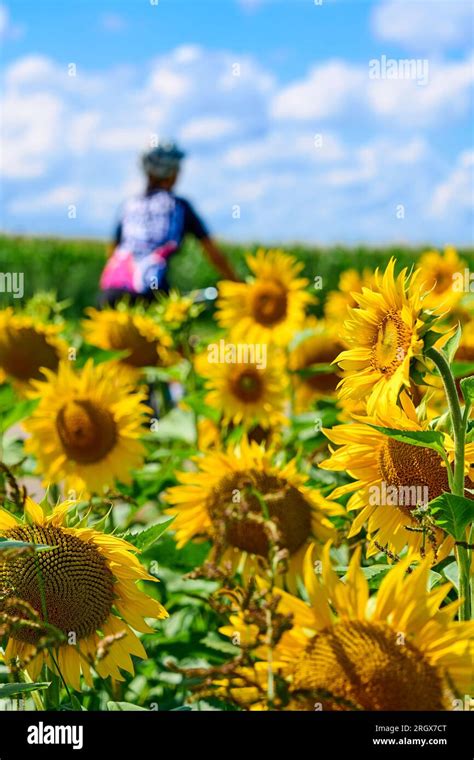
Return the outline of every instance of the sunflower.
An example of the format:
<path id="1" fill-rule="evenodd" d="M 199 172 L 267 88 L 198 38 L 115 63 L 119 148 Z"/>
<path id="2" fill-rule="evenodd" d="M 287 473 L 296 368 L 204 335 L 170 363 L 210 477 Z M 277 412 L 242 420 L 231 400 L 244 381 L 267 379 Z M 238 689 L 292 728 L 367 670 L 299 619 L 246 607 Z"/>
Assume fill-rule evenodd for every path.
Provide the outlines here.
<path id="1" fill-rule="evenodd" d="M 235 444 L 244 436 L 250 441 L 263 445 L 267 448 L 278 449 L 282 444 L 282 432 L 283 428 L 281 426 L 264 428 L 258 424 L 247 430 L 240 428 L 235 428 L 231 423 L 227 428 L 223 428 L 220 422 L 215 422 L 207 417 L 203 417 L 198 420 L 197 427 L 198 444 L 197 447 L 198 451 L 204 452 L 210 449 L 222 449 L 226 438 L 231 436 L 232 440 Z"/>
<path id="2" fill-rule="evenodd" d="M 340 384 L 340 396 L 342 400 L 349 398 L 356 400 L 368 398 L 368 410 L 371 415 L 380 401 L 387 400 L 395 404 L 400 390 L 410 385 L 410 363 L 412 358 L 421 354 L 423 349 L 423 335 L 429 327 L 436 327 L 436 317 L 429 312 L 423 313 L 423 290 L 419 283 L 421 273 L 418 269 L 410 276 L 404 268 L 396 278 L 394 273 L 395 259 L 392 257 L 383 276 L 376 270 L 372 289 L 363 288 L 362 294 L 353 294 L 360 308 L 351 309 L 344 326 L 343 338 L 349 347 L 338 356 L 336 361 L 346 374 Z"/>
<path id="3" fill-rule="evenodd" d="M 331 499 L 352 493 L 347 509 L 360 511 L 352 523 L 349 538 L 359 533 L 363 525 L 367 523 L 370 546 L 368 555 L 375 554 L 382 547 L 397 555 L 407 545 L 415 552 L 429 554 L 433 560 L 441 558 L 452 549 L 452 539 L 438 528 L 422 530 L 417 510 L 444 492 L 450 491 L 446 466 L 441 457 L 436 451 L 396 440 L 375 429 L 371 425 L 409 431 L 420 431 L 426 426 L 418 418 L 415 406 L 404 392 L 400 398 L 403 408 L 381 403 L 377 416 L 360 418 L 358 422 L 339 425 L 324 432 L 331 442 L 340 447 L 319 466 L 324 469 L 346 472 L 356 480 L 333 490 Z M 470 487 L 474 487 L 474 442 L 466 446 L 466 482 Z M 454 457 L 454 445 L 449 436 L 445 434 L 445 446 L 450 462 Z"/>
<path id="4" fill-rule="evenodd" d="M 373 281 L 373 272 L 365 268 L 362 274 L 353 268 L 342 272 L 339 278 L 338 289 L 329 293 L 324 304 L 324 314 L 328 322 L 332 322 L 339 326 L 343 320 L 347 317 L 348 308 L 355 308 L 357 303 L 354 297 L 354 293 L 362 293 L 363 287 L 370 287 Z"/>
<path id="5" fill-rule="evenodd" d="M 194 304 L 193 299 L 187 296 L 182 296 L 177 290 L 173 290 L 166 296 L 162 295 L 159 306 L 160 311 L 164 323 L 174 329 L 178 329 L 182 324 L 186 322 L 200 310 L 199 306 Z"/>
<path id="6" fill-rule="evenodd" d="M 307 279 L 298 277 L 304 265 L 292 257 L 278 250 L 263 251 L 259 250 L 256 255 L 247 257 L 247 263 L 253 275 L 247 283 L 221 282 L 219 286 L 220 297 L 218 303 L 217 319 L 221 326 L 230 329 L 232 338 L 236 340 L 243 339 L 253 343 L 268 343 L 273 342 L 279 345 L 287 345 L 297 330 L 301 328 L 305 317 L 305 308 L 316 299 L 303 289 L 309 284 Z"/>
<path id="7" fill-rule="evenodd" d="M 105 350 L 112 351 L 123 351 L 128 353 L 118 363 L 129 370 L 131 378 L 135 378 L 142 368 L 149 366 L 168 366 L 176 361 L 176 356 L 172 351 L 172 339 L 159 323 L 136 308 L 131 308 L 124 304 L 120 304 L 115 310 L 109 308 L 99 311 L 93 308 L 86 309 L 86 313 L 89 319 L 83 321 L 83 329 L 86 340 L 91 344 Z"/>
<path id="8" fill-rule="evenodd" d="M 288 557 L 287 583 L 293 585 L 299 572 L 304 551 L 313 538 L 321 540 L 334 535 L 334 528 L 328 517 L 342 512 L 337 504 L 323 498 L 319 492 L 306 486 L 307 477 L 297 472 L 295 459 L 281 466 L 272 463 L 271 455 L 255 442 L 250 443 L 244 438 L 239 447 L 230 448 L 225 452 L 209 452 L 202 458 L 195 457 L 198 471 L 178 473 L 177 477 L 179 485 L 169 488 L 165 500 L 173 506 L 166 511 L 176 516 L 174 523 L 179 548 L 195 537 L 206 535 L 214 541 L 216 557 L 220 553 L 223 561 L 229 560 L 236 567 L 244 563 L 249 571 L 256 569 L 259 560 L 267 560 L 273 545 L 286 550 Z"/>
<path id="9" fill-rule="evenodd" d="M 22 553 L 6 559 L 4 552 L 0 561 L 0 619 L 8 625 L 9 631 L 5 657 L 7 663 L 18 660 L 20 667 L 25 666 L 34 682 L 38 679 L 42 666 L 46 664 L 76 690 L 80 690 L 81 671 L 87 684 L 92 687 L 91 666 L 103 679 L 109 676 L 118 681 L 124 680 L 121 670 L 134 673 L 131 655 L 146 659 L 146 652 L 134 631 L 153 632 L 143 618 L 165 618 L 168 614 L 162 605 L 142 592 L 135 583 L 141 580 L 157 580 L 146 572 L 135 556 L 137 549 L 123 539 L 86 527 L 66 527 L 67 512 L 76 504 L 70 501 L 59 504 L 48 517 L 40 506 L 28 498 L 25 507 L 26 521 L 21 521 L 4 510 L 0 509 L 0 534 L 3 538 L 54 547 L 50 550 Z M 46 639 L 55 642 L 46 648 Z M 105 657 L 98 654 L 102 646 Z"/>
<path id="10" fill-rule="evenodd" d="M 211 684 L 207 683 L 204 687 L 198 688 L 194 696 L 200 699 L 212 698 L 221 700 L 226 703 L 248 711 L 265 711 L 269 709 L 267 698 L 268 675 L 265 669 L 259 667 L 241 666 L 225 677 L 214 677 Z M 272 704 L 272 709 L 281 709 L 282 702 L 277 695 Z M 227 633 L 221 628 L 221 633 Z"/>
<path id="11" fill-rule="evenodd" d="M 30 386 L 32 381 L 41 378 L 41 368 L 56 370 L 60 360 L 67 357 L 67 344 L 59 335 L 61 324 L 47 324 L 35 319 L 31 316 L 20 314 L 15 315 L 12 307 L 0 311 L 0 383 L 11 380 L 20 392 L 26 392 Z"/>
<path id="12" fill-rule="evenodd" d="M 283 592 L 278 611 L 293 613 L 294 627 L 284 635 L 273 651 L 275 667 L 279 666 L 289 685 L 290 699 L 287 709 L 304 710 L 324 709 L 329 710 L 408 711 L 453 710 L 455 697 L 470 693 L 472 686 L 472 657 L 474 653 L 474 623 L 453 621 L 460 602 L 454 602 L 440 608 L 452 585 L 447 583 L 428 592 L 430 565 L 426 559 L 408 575 L 409 557 L 400 562 L 386 574 L 375 597 L 369 598 L 369 586 L 360 564 L 360 546 L 353 554 L 344 583 L 332 569 L 328 544 L 322 554 L 322 574 L 315 573 L 310 548 L 304 560 L 304 580 L 310 604 Z"/>
<path id="13" fill-rule="evenodd" d="M 35 381 L 31 395 L 39 396 L 40 401 L 30 418 L 22 424 L 31 437 L 25 441 L 25 450 L 36 457 L 39 471 L 45 476 L 45 482 L 57 483 L 65 479 L 67 487 L 80 493 L 84 489 L 90 492 L 99 492 L 113 485 L 116 478 L 124 483 L 130 482 L 132 469 L 137 468 L 144 462 L 145 450 L 139 438 L 149 410 L 145 403 L 145 394 L 129 384 L 127 377 L 105 363 L 95 366 L 89 359 L 82 370 L 75 372 L 68 361 L 60 365 L 57 374 L 45 369 L 45 381 Z"/>
<path id="14" fill-rule="evenodd" d="M 197 449 L 202 452 L 203 452 L 209 449 L 220 448 L 222 443 L 221 432 L 219 425 L 212 420 L 206 417 L 201 417 L 197 423 Z"/>
<path id="15" fill-rule="evenodd" d="M 447 245 L 443 255 L 435 250 L 424 253 L 417 262 L 422 274 L 422 278 L 425 289 L 430 291 L 424 302 L 425 308 L 434 308 L 440 306 L 452 308 L 456 306 L 463 296 L 463 290 L 453 287 L 457 276 L 462 277 L 466 265 L 464 261 L 460 259 L 454 247 Z"/>
<path id="16" fill-rule="evenodd" d="M 314 401 L 334 394 L 341 376 L 335 370 L 316 372 L 318 365 L 330 365 L 344 348 L 343 344 L 335 328 L 330 326 L 322 320 L 311 320 L 311 332 L 305 330 L 301 339 L 290 352 L 288 360 L 288 367 L 293 374 L 295 389 L 295 406 L 297 411 L 303 411 L 309 408 Z"/>
<path id="17" fill-rule="evenodd" d="M 221 340 L 219 344 L 211 344 L 208 349 L 220 346 L 221 354 L 218 361 L 213 361 L 209 351 L 199 355 L 195 362 L 198 373 L 205 378 L 208 392 L 205 399 L 206 404 L 219 411 L 224 424 L 243 425 L 246 430 L 258 424 L 263 429 L 279 426 L 286 420 L 283 411 L 287 383 L 282 356 L 267 350 L 261 358 L 257 352 L 262 345 L 244 344 L 245 355 L 235 355 L 235 361 L 226 361 L 227 352 L 240 347 Z"/>

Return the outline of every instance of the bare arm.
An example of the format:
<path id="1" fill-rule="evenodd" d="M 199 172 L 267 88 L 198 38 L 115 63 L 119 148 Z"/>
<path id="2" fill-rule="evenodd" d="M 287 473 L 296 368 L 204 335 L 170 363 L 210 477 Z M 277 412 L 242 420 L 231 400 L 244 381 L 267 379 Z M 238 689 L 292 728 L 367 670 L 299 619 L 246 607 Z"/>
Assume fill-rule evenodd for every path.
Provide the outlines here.
<path id="1" fill-rule="evenodd" d="M 215 243 L 211 237 L 204 237 L 200 241 L 210 261 L 224 278 L 229 280 L 238 281 L 238 278 L 234 272 L 226 257 Z"/>

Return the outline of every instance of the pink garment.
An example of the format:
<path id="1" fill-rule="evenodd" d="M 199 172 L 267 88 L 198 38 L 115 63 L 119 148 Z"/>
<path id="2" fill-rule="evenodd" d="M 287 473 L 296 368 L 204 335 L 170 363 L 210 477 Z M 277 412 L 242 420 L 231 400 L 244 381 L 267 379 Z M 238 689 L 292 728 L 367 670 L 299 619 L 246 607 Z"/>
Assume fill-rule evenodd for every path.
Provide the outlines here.
<path id="1" fill-rule="evenodd" d="M 119 289 L 127 290 L 134 293 L 141 293 L 154 286 L 152 281 L 156 281 L 158 287 L 166 265 L 166 261 L 170 254 L 176 250 L 177 246 L 173 240 L 154 250 L 151 254 L 140 259 L 135 259 L 132 252 L 123 249 L 119 246 L 114 251 L 105 266 L 100 279 L 100 290 Z"/>

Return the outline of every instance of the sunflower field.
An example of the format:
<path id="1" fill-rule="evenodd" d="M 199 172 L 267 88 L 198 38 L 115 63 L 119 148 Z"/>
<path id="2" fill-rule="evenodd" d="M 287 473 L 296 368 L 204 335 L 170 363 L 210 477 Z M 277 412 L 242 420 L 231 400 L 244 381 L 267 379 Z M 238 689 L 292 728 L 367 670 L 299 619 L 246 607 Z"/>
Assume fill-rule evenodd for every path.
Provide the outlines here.
<path id="1" fill-rule="evenodd" d="M 456 711 L 472 709 L 474 637 L 471 606 L 474 532 L 474 259 L 448 247 L 443 251 L 427 250 L 411 264 L 394 255 L 384 265 L 351 267 L 335 257 L 329 268 L 306 275 L 297 252 L 258 249 L 242 259 L 242 281 L 219 281 L 214 288 L 158 295 L 150 306 L 121 301 L 115 309 L 76 306 L 43 290 L 20 302 L 13 299 L 0 310 L 0 706 L 1 710 L 161 711 Z"/>

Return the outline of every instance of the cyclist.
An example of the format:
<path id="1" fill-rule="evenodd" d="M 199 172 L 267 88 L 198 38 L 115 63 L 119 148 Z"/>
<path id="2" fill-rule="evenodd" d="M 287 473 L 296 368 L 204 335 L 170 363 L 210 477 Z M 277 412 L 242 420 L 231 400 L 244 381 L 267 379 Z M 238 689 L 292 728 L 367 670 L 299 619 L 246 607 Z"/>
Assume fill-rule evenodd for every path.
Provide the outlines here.
<path id="1" fill-rule="evenodd" d="M 169 258 L 178 251 L 185 235 L 192 234 L 199 240 L 209 259 L 225 279 L 236 279 L 232 268 L 210 235 L 208 229 L 187 200 L 174 194 L 173 189 L 177 179 L 184 154 L 173 141 L 163 141 L 142 155 L 142 166 L 147 179 L 145 191 L 140 195 L 130 199 L 123 206 L 111 249 L 112 253 L 101 276 L 101 304 L 113 305 L 126 294 L 132 302 L 138 299 L 152 300 L 157 290 L 168 291 L 167 268 Z"/>

